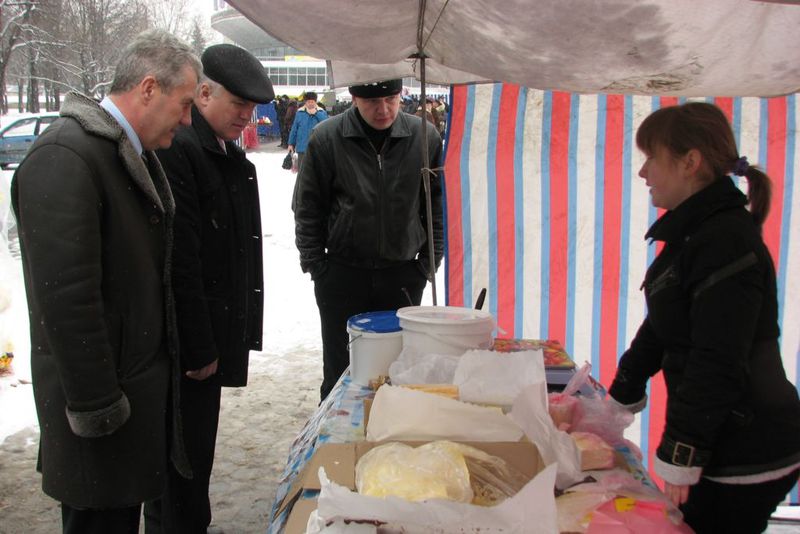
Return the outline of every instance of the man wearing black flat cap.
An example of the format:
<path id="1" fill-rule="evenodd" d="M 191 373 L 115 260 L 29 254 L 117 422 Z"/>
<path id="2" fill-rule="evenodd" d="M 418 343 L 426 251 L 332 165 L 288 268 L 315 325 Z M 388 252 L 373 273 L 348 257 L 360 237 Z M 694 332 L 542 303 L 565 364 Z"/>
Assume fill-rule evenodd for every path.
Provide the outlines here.
<path id="1" fill-rule="evenodd" d="M 158 156 L 168 177 L 176 205 L 172 282 L 174 287 L 182 369 L 181 409 L 184 439 L 194 477 L 186 480 L 174 471 L 170 473 L 166 492 L 161 500 L 149 504 L 145 512 L 146 533 L 206 533 L 211 517 L 208 491 L 214 456 L 222 386 L 245 387 L 247 380 L 249 351 L 262 348 L 263 280 L 260 212 L 255 168 L 235 142 L 249 123 L 256 103 L 269 103 L 274 97 L 273 88 L 260 62 L 244 49 L 228 44 L 207 47 L 201 58 L 204 74 L 198 87 L 193 106 L 191 125 L 179 129 L 171 148 L 159 152 Z"/>
<path id="2" fill-rule="evenodd" d="M 347 321 L 352 316 L 369 311 L 390 310 L 413 304 L 419 305 L 425 285 L 434 274 L 429 272 L 428 238 L 433 238 L 436 266 L 440 263 L 443 251 L 443 214 L 441 177 L 431 178 L 431 193 L 433 205 L 433 236 L 428 236 L 425 198 L 421 168 L 439 168 L 442 154 L 441 137 L 434 126 L 426 121 L 429 159 L 423 162 L 421 119 L 400 111 L 402 80 L 397 79 L 350 86 L 353 107 L 319 124 L 312 133 L 297 180 L 293 204 L 296 226 L 296 239 L 302 271 L 311 273 L 321 320 L 324 376 L 320 396 L 324 400 L 349 364 Z"/>

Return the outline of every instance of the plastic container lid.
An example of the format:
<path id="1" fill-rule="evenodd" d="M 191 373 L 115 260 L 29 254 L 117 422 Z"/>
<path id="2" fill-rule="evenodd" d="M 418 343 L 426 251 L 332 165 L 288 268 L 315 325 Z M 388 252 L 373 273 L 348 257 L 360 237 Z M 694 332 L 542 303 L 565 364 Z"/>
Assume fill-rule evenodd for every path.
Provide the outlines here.
<path id="1" fill-rule="evenodd" d="M 395 311 L 391 310 L 385 311 L 368 312 L 356 315 L 348 319 L 347 327 L 351 330 L 372 333 L 389 333 L 401 331 L 399 320 Z"/>
<path id="2" fill-rule="evenodd" d="M 470 308 L 445 306 L 412 306 L 401 308 L 396 312 L 398 318 L 405 320 L 429 324 L 451 325 L 456 324 L 466 325 L 467 324 L 485 324 L 493 322 L 491 314 L 487 311 Z"/>

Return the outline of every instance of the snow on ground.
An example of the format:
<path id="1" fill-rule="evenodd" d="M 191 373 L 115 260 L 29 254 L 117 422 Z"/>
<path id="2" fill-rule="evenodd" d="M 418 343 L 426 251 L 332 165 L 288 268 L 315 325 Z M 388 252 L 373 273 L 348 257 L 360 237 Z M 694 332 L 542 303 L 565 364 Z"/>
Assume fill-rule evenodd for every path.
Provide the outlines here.
<path id="1" fill-rule="evenodd" d="M 314 298 L 313 285 L 308 275 L 300 270 L 298 253 L 294 243 L 294 222 L 290 203 L 296 175 L 281 168 L 284 151 L 277 148 L 275 142 L 263 143 L 259 151 L 248 152 L 248 158 L 256 165 L 258 173 L 262 219 L 265 295 L 263 352 L 252 353 L 250 367 L 252 373 L 278 373 L 293 360 L 281 357 L 296 352 L 320 354 L 322 349 L 319 331 L 319 317 Z M 13 342 L 15 355 L 13 377 L 0 377 L 0 444 L 8 436 L 28 427 L 37 427 L 30 377 L 27 311 L 19 257 L 9 253 L 4 243 L 0 243 L 0 287 L 7 289 L 11 301 L 9 309 L 0 314 L 0 339 L 6 332 Z M 13 226 L 13 218 L 8 207 L 8 187 L 14 171 L 3 171 L 0 193 L 0 221 L 7 219 Z M 443 281 L 438 279 L 439 301 L 443 299 Z M 430 287 L 423 298 L 423 304 L 431 304 Z M 9 217 L 3 217 L 8 209 Z"/>

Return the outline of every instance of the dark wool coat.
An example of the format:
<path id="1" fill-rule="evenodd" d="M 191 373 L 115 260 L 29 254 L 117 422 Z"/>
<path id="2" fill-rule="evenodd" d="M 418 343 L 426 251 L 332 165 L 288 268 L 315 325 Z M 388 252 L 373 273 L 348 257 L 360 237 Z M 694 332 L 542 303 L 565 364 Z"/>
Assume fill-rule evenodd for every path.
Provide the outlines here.
<path id="1" fill-rule="evenodd" d="M 168 276 L 174 203 L 164 175 L 153 153 L 148 153 L 150 172 L 117 121 L 89 98 L 70 93 L 66 99 L 60 117 L 38 139 L 18 169 L 12 182 L 12 203 L 19 225 L 24 274 L 30 312 L 32 385 L 41 429 L 40 458 L 44 492 L 74 507 L 102 508 L 128 506 L 160 496 L 165 482 L 168 434 L 174 439 L 181 439 L 167 420 L 169 391 L 179 378 L 172 300 Z M 180 445 L 173 442 L 178 468 L 188 473 Z"/>
<path id="2" fill-rule="evenodd" d="M 217 374 L 208 379 L 224 386 L 245 386 L 247 381 L 249 350 L 261 350 L 263 322 L 263 271 L 259 198 L 255 166 L 247 160 L 243 151 L 232 142 L 226 142 L 224 152 L 208 123 L 194 106 L 192 110 L 192 126 L 179 128 L 171 148 L 157 152 L 167 175 L 176 201 L 175 242 L 173 280 L 181 345 L 181 358 L 184 371 L 199 369 L 219 359 Z"/>
<path id="3" fill-rule="evenodd" d="M 661 217 L 651 228 L 646 237 L 665 242 L 665 247 L 647 271 L 644 287 L 649 313 L 627 352 L 622 357 L 609 394 L 624 404 L 632 404 L 644 398 L 647 379 L 662 369 L 668 392 L 666 426 L 657 453 L 662 461 L 681 467 L 702 467 L 704 476 L 733 476 L 763 473 L 800 462 L 800 403 L 796 389 L 785 376 L 778 345 L 778 306 L 775 273 L 772 260 L 750 213 L 745 208 L 746 199 L 728 177 L 722 177 Z"/>

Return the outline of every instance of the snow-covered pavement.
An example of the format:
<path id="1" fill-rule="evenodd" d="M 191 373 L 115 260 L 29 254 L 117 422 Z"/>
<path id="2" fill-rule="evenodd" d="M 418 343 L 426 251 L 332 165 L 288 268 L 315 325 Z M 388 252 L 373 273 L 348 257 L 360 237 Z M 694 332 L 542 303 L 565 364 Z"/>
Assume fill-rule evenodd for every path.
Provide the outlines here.
<path id="1" fill-rule="evenodd" d="M 215 466 L 210 490 L 215 523 L 229 533 L 264 532 L 278 479 L 284 467 L 290 445 L 306 420 L 317 406 L 322 370 L 319 319 L 310 278 L 300 270 L 297 251 L 294 245 L 294 224 L 290 203 L 296 175 L 280 168 L 285 151 L 277 148 L 277 141 L 262 144 L 259 150 L 248 152 L 248 158 L 257 166 L 261 200 L 265 290 L 264 336 L 263 352 L 251 354 L 249 382 L 247 388 L 224 388 Z M 0 534 L 21 532 L 41 534 L 57 531 L 61 520 L 57 503 L 40 492 L 40 477 L 35 471 L 38 431 L 30 377 L 27 311 L 19 258 L 6 253 L 7 248 L 0 242 L 0 305 L 4 294 L 9 297 L 9 308 L 0 314 L 0 336 L 7 333 L 15 346 L 14 376 L 0 378 L 0 515 Z M 0 191 L 0 213 L 2 217 L 12 171 L 3 171 L 4 186 Z M 423 298 L 423 304 L 431 304 L 429 288 Z M 439 296 L 443 298 L 442 284 L 439 280 Z"/>

